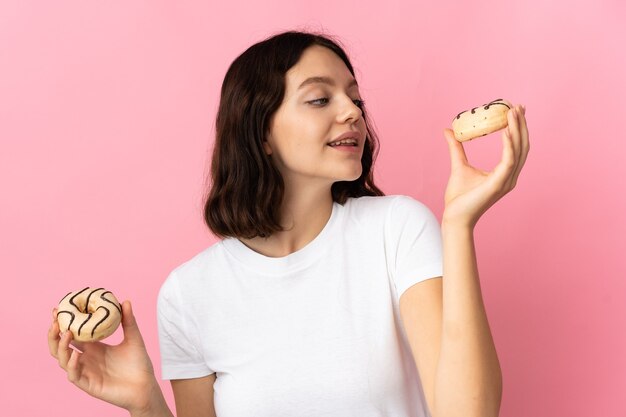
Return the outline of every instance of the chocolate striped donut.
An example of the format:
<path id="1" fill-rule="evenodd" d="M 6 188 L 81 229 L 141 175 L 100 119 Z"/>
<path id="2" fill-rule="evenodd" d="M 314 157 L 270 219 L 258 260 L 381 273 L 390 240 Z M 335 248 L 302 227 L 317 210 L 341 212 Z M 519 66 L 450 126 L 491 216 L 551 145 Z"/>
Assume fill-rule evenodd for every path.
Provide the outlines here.
<path id="1" fill-rule="evenodd" d="M 72 332 L 74 340 L 86 342 L 104 339 L 113 333 L 121 322 L 121 305 L 112 293 L 102 288 L 92 288 L 88 287 L 81 290 L 68 293 L 59 303 L 57 314 L 57 318 L 61 332 L 68 330 Z"/>
<path id="2" fill-rule="evenodd" d="M 460 142 L 471 140 L 477 137 L 484 136 L 488 134 L 504 128 L 508 125 L 507 115 L 508 111 L 511 107 L 511 103 L 506 100 L 501 99 L 497 99 L 490 102 L 460 113 L 453 119 L 452 126 L 455 138 Z"/>

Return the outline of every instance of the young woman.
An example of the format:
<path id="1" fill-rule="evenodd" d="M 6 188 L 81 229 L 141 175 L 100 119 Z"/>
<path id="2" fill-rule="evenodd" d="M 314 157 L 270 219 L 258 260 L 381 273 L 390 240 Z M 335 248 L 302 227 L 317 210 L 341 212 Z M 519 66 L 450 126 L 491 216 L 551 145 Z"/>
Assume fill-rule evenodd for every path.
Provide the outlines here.
<path id="1" fill-rule="evenodd" d="M 157 305 L 163 377 L 171 380 L 178 417 L 203 416 L 497 416 L 501 399 L 501 372 L 482 300 L 473 241 L 473 228 L 483 213 L 514 187 L 530 148 L 523 106 L 514 106 L 508 113 L 509 126 L 502 132 L 503 160 L 490 173 L 473 168 L 450 130 L 443 131 L 451 153 L 451 170 L 441 227 L 428 207 L 408 196 L 385 196 L 372 181 L 377 139 L 368 119 L 351 63 L 339 44 L 324 35 L 287 31 L 253 45 L 232 63 L 223 82 L 205 220 L 208 226 L 221 240 L 175 269 L 162 286 Z M 73 343 L 70 331 L 60 335 L 55 317 L 48 335 L 50 351 L 73 383 L 91 395 L 126 409 L 134 416 L 173 416 L 164 401 L 129 303 L 123 302 L 124 341 L 118 346 Z"/>

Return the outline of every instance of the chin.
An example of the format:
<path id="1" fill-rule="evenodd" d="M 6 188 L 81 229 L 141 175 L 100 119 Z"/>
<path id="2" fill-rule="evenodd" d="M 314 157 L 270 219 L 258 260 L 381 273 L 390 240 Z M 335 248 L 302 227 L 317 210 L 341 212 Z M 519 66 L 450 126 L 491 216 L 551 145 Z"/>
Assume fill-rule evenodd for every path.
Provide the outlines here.
<path id="1" fill-rule="evenodd" d="M 355 181 L 359 179 L 362 173 L 362 169 L 359 169 L 359 170 L 350 174 L 345 175 L 340 181 L 351 182 L 351 181 Z"/>

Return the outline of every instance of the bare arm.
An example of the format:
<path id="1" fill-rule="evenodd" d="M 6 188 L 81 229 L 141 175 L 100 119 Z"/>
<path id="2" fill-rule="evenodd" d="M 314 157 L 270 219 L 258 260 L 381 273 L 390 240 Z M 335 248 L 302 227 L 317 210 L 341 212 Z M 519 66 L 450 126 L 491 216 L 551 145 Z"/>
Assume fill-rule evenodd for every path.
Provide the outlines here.
<path id="1" fill-rule="evenodd" d="M 435 382 L 435 409 L 439 416 L 457 416 L 461 410 L 465 416 L 499 416 L 502 392 L 502 376 L 500 366 L 482 298 L 472 232 L 465 228 L 450 227 L 444 224 L 443 229 L 444 263 L 443 298 L 444 302 L 441 349 Z"/>
<path id="2" fill-rule="evenodd" d="M 419 374 L 427 405 L 433 415 L 434 405 L 435 376 L 441 348 L 442 312 L 442 280 L 440 276 L 435 279 L 428 279 L 412 286 L 403 293 L 400 299 L 400 306 L 401 316 Z"/>
<path id="3" fill-rule="evenodd" d="M 443 251 L 443 279 L 427 280 L 411 287 L 401 296 L 400 305 L 403 321 L 424 389 L 428 406 L 434 417 L 464 416 L 495 417 L 499 415 L 502 392 L 502 374 L 482 298 L 473 235 L 474 227 L 481 216 L 497 201 L 514 188 L 529 151 L 529 141 L 524 108 L 516 105 L 508 113 L 508 126 L 502 134 L 503 148 L 502 160 L 491 173 L 476 169 L 469 164 L 462 144 L 455 140 L 449 128 L 445 132 L 451 155 L 451 173 L 445 195 L 445 208 L 442 223 Z"/>
<path id="4" fill-rule="evenodd" d="M 444 258 L 444 278 L 430 279 L 414 285 L 403 294 L 400 300 L 401 315 L 420 377 L 428 407 L 434 417 L 451 416 L 498 416 L 502 392 L 502 379 L 500 366 L 488 322 L 482 298 L 471 231 L 443 227 Z"/>
<path id="5" fill-rule="evenodd" d="M 205 377 L 189 379 L 172 380 L 171 384 L 175 398 L 177 417 L 216 417 L 214 405 L 214 383 L 216 379 L 216 374 L 214 373 Z"/>

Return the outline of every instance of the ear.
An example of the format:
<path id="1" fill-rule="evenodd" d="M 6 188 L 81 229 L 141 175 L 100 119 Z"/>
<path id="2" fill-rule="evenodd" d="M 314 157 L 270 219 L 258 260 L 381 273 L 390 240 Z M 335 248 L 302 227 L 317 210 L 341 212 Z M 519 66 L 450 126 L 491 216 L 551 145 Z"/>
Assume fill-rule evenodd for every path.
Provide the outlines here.
<path id="1" fill-rule="evenodd" d="M 268 140 L 263 140 L 263 146 L 264 150 L 268 156 L 272 154 L 272 150 Z"/>

